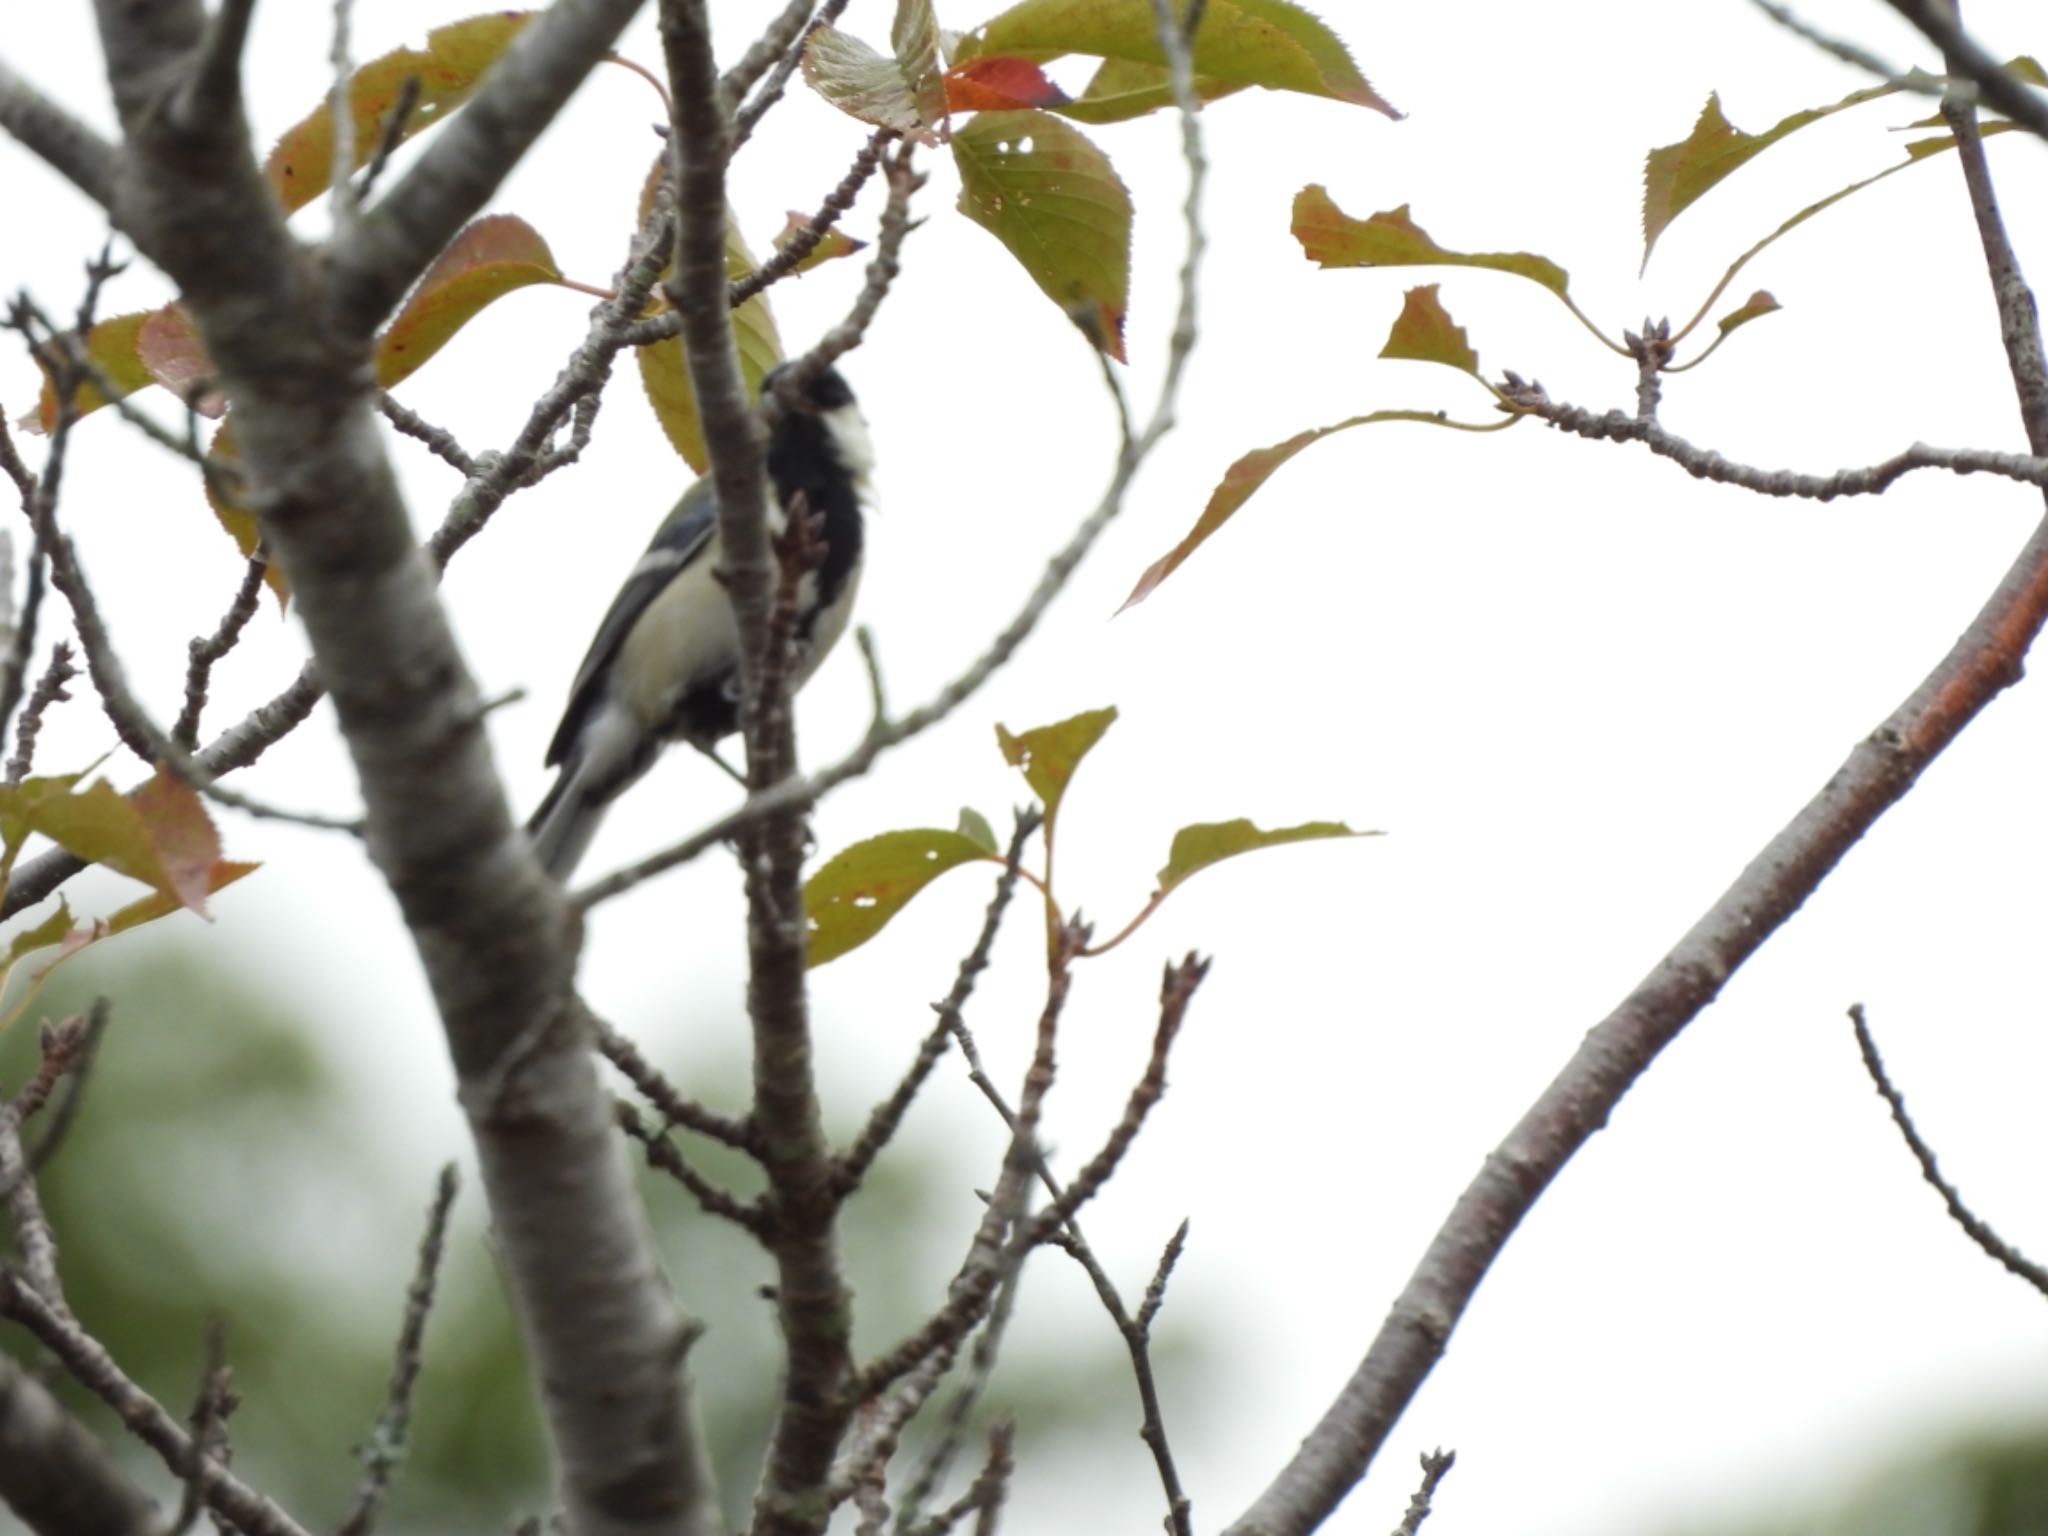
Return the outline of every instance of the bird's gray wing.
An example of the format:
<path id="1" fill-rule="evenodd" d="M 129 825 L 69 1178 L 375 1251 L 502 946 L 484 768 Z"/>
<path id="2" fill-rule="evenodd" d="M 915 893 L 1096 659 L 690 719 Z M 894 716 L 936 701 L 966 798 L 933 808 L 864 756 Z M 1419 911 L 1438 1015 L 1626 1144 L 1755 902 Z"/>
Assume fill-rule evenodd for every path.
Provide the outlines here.
<path id="1" fill-rule="evenodd" d="M 602 695 L 609 665 L 644 611 L 682 570 L 705 555 L 716 529 L 716 499 L 708 477 L 693 484 L 680 499 L 621 588 L 600 625 L 573 684 L 564 713 L 548 749 L 545 764 L 552 767 L 568 758 L 584 725 Z"/>

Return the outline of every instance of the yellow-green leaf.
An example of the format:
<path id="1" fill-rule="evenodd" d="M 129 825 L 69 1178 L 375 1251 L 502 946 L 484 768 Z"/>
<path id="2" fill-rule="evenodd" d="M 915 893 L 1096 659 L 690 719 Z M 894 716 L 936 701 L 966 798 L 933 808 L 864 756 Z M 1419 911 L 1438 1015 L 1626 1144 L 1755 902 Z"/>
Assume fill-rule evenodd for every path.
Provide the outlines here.
<path id="1" fill-rule="evenodd" d="M 866 247 L 866 242 L 850 237 L 835 225 L 826 231 L 822 237 L 791 271 L 801 274 L 824 262 L 852 255 Z M 790 210 L 786 227 L 775 235 L 772 242 L 778 251 L 784 249 L 808 228 L 813 216 L 797 210 Z"/>
<path id="2" fill-rule="evenodd" d="M 809 929 L 808 964 L 821 966 L 868 941 L 934 879 L 963 863 L 990 858 L 990 852 L 967 834 L 941 829 L 914 829 L 883 834 L 850 846 L 823 865 L 805 882 L 804 897 Z"/>
<path id="3" fill-rule="evenodd" d="M 1855 91 L 1833 103 L 1792 113 L 1761 134 L 1749 134 L 1732 126 L 1723 113 L 1717 93 L 1711 94 L 1686 140 L 1651 150 L 1645 162 L 1643 216 L 1645 267 L 1657 239 L 1676 217 L 1713 187 L 1756 156 L 1802 128 L 1854 106 L 1897 93 L 1908 83 L 1933 85 L 1933 78 L 1914 70 L 1905 82 L 1889 82 Z"/>
<path id="4" fill-rule="evenodd" d="M 1080 761 L 1115 721 L 1119 712 L 1112 706 L 1079 714 L 1057 723 L 1014 734 L 998 723 L 996 736 L 1008 764 L 1019 767 L 1044 808 L 1046 836 L 1050 839 L 1063 795 Z"/>
<path id="5" fill-rule="evenodd" d="M 43 921 L 14 935 L 0 964 L 0 976 L 4 976 L 24 955 L 57 944 L 68 936 L 72 930 L 73 918 L 66 898 L 60 897 L 59 909 Z"/>
<path id="6" fill-rule="evenodd" d="M 1322 21 L 1289 0 L 1209 0 L 1193 44 L 1193 73 L 1222 82 L 1300 93 L 1372 108 L 1394 118 L 1400 115 L 1372 89 L 1339 39 Z M 1004 54 L 1040 61 L 1075 53 L 1163 67 L 1152 0 L 1022 0 L 962 40 L 961 57 Z M 1186 0 L 1177 0 L 1176 14 L 1185 13 Z"/>
<path id="7" fill-rule="evenodd" d="M 1768 291 L 1757 290 L 1743 305 L 1721 317 L 1717 323 L 1720 334 L 1724 337 L 1749 322 L 1780 309 L 1781 305 Z"/>
<path id="8" fill-rule="evenodd" d="M 1455 421 L 1441 412 L 1410 410 L 1382 410 L 1358 416 L 1325 427 L 1304 431 L 1281 443 L 1244 454 L 1227 469 L 1192 528 L 1181 541 L 1144 571 L 1118 612 L 1144 601 L 1278 471 L 1293 457 L 1320 439 L 1360 426 L 1384 422 L 1413 422 L 1471 432 L 1488 432 L 1506 429 L 1521 418 L 1512 416 L 1484 424 Z"/>
<path id="9" fill-rule="evenodd" d="M 970 807 L 963 807 L 959 814 L 957 830 L 992 855 L 1001 851 L 993 830 L 986 818 Z"/>
<path id="10" fill-rule="evenodd" d="M 138 336 L 152 312 L 136 312 L 99 321 L 88 331 L 85 341 L 85 354 L 99 375 L 112 387 L 118 399 L 153 382 L 136 348 Z M 45 434 L 54 430 L 59 409 L 54 379 L 46 374 L 37 407 L 19 418 L 18 425 L 25 430 Z M 75 416 L 82 417 L 107 403 L 107 398 L 90 382 L 81 384 L 72 397 Z"/>
<path id="11" fill-rule="evenodd" d="M 1124 359 L 1123 330 L 1128 303 L 1132 207 L 1129 194 L 1105 155 L 1073 127 L 1042 111 L 982 112 L 952 134 L 952 148 L 961 179 L 960 210 L 998 238 L 1048 297 L 1080 325 L 1091 341 L 1120 361 Z"/>
<path id="12" fill-rule="evenodd" d="M 698 473 L 704 473 L 709 462 L 698 419 L 680 338 L 673 338 L 635 349 L 644 390 L 661 426 L 678 454 Z M 733 312 L 734 333 L 742 374 L 750 391 L 758 391 L 762 378 L 783 358 L 783 349 L 765 293 L 755 295 Z M 727 273 L 736 280 L 755 270 L 756 263 L 729 211 L 727 226 Z M 658 296 L 648 313 L 661 314 L 668 306 Z"/>
<path id="13" fill-rule="evenodd" d="M 1179 830 L 1172 841 L 1167 864 L 1157 873 L 1158 893 L 1163 896 L 1197 872 L 1230 857 L 1258 849 L 1309 840 L 1381 836 L 1380 832 L 1355 830 L 1340 822 L 1314 822 L 1264 831 L 1245 818 L 1219 823 L 1190 825 Z"/>
<path id="14" fill-rule="evenodd" d="M 1379 355 L 1386 359 L 1416 360 L 1446 365 L 1477 378 L 1479 374 L 1478 356 L 1468 343 L 1465 331 L 1453 321 L 1438 299 L 1438 284 L 1418 286 L 1407 291 L 1402 312 L 1398 316 Z"/>
<path id="15" fill-rule="evenodd" d="M 391 389 L 430 360 L 462 327 L 503 295 L 532 284 L 561 282 L 562 275 L 544 239 L 523 218 L 503 213 L 479 218 L 460 232 L 422 278 L 401 310 L 378 340 L 374 357 L 379 386 Z"/>
<path id="16" fill-rule="evenodd" d="M 206 499 L 218 522 L 231 538 L 244 559 L 253 554 L 261 540 L 260 520 L 237 495 L 243 472 L 231 418 L 223 422 L 207 448 L 208 472 L 203 482 Z M 282 607 L 289 599 L 289 585 L 279 564 L 272 560 L 266 567 L 265 582 Z"/>
<path id="17" fill-rule="evenodd" d="M 1169 74 L 1163 65 L 1111 58 L 1103 60 L 1078 98 L 1049 106 L 1065 118 L 1097 124 L 1129 120 L 1174 104 Z M 1191 81 L 1198 101 L 1213 101 L 1247 88 L 1246 82 L 1224 80 L 1200 74 Z"/>
<path id="18" fill-rule="evenodd" d="M 396 143 L 440 122 L 467 101 L 490 68 L 532 18 L 531 11 L 501 11 L 471 17 L 430 30 L 424 50 L 401 48 L 362 65 L 350 79 L 349 98 L 354 155 L 350 173 L 366 164 L 385 132 L 385 119 L 399 102 L 409 76 L 421 82 L 411 111 L 396 132 Z M 334 167 L 333 115 L 325 98 L 298 123 L 286 131 L 265 162 L 264 171 L 281 203 L 289 214 L 329 189 Z"/>
<path id="19" fill-rule="evenodd" d="M 32 778 L 13 786 L 0 786 L 0 822 L 13 842 L 15 830 L 41 833 L 86 862 L 102 864 L 147 885 L 175 903 L 200 911 L 220 852 L 219 838 L 195 791 L 160 772 L 131 795 L 125 797 L 101 779 L 79 792 L 72 777 Z"/>
<path id="20" fill-rule="evenodd" d="M 1412 220 L 1407 204 L 1360 221 L 1340 211 L 1321 185 L 1310 185 L 1297 194 L 1293 207 L 1292 230 L 1308 258 L 1324 268 L 1448 265 L 1500 271 L 1523 277 L 1562 297 L 1568 297 L 1568 275 L 1556 263 L 1532 253 L 1464 253 L 1441 247 Z"/>

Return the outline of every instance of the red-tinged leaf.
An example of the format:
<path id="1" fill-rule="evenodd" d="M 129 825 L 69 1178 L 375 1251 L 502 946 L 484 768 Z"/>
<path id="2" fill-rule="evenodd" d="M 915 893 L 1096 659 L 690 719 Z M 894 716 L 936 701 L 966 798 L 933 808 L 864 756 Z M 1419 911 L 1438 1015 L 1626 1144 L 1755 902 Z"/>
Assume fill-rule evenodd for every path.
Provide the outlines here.
<path id="1" fill-rule="evenodd" d="M 943 82 L 939 82 L 937 96 L 906 72 L 904 64 L 827 23 L 813 28 L 805 46 L 802 65 L 806 82 L 826 101 L 857 120 L 928 143 L 936 141 L 933 129 L 944 109 Z M 939 81 L 935 67 L 931 79 Z"/>
<path id="2" fill-rule="evenodd" d="M 1124 360 L 1123 331 L 1128 302 L 1132 207 L 1129 194 L 1105 155 L 1073 127 L 1041 111 L 981 113 L 953 133 L 952 148 L 961 179 L 960 210 L 996 236 L 1043 291 L 1101 348 L 1119 361 Z"/>
<path id="3" fill-rule="evenodd" d="M 1258 849 L 1311 840 L 1381 836 L 1380 832 L 1355 830 L 1340 822 L 1314 822 L 1264 831 L 1244 818 L 1221 823 L 1190 825 L 1179 830 L 1172 841 L 1168 862 L 1158 873 L 1157 893 L 1163 896 L 1197 872 L 1223 860 Z"/>
<path id="4" fill-rule="evenodd" d="M 121 908 L 104 922 L 109 937 L 128 931 L 183 909 L 180 903 L 159 894 L 153 894 Z M 262 868 L 259 863 L 221 860 L 216 862 L 209 871 L 205 891 L 208 896 Z"/>
<path id="5" fill-rule="evenodd" d="M 944 77 L 947 107 L 951 111 L 962 112 L 1050 107 L 1066 103 L 1070 98 L 1033 63 L 1013 57 L 997 56 L 971 60 L 948 71 Z"/>
<path id="6" fill-rule="evenodd" d="M 43 778 L 0 789 L 0 796 L 29 832 L 41 833 L 86 862 L 100 863 L 175 898 L 179 891 L 139 808 L 101 779 L 79 792 L 67 778 Z"/>
<path id="7" fill-rule="evenodd" d="M 1743 305 L 1721 317 L 1717 323 L 1721 335 L 1725 336 L 1749 322 L 1780 309 L 1781 305 L 1768 291 L 1757 290 Z"/>
<path id="8" fill-rule="evenodd" d="M 1044 808 L 1046 837 L 1050 839 L 1063 795 L 1080 761 L 1116 720 L 1118 712 L 1113 706 L 1080 714 L 1060 722 L 1013 735 L 1000 724 L 996 727 L 997 740 L 1008 763 L 1019 768 Z"/>
<path id="9" fill-rule="evenodd" d="M 1651 150 L 1645 161 L 1643 217 L 1645 267 L 1658 238 L 1676 217 L 1711 189 L 1755 157 L 1802 128 L 1854 106 L 1894 94 L 1903 87 L 1903 82 L 1890 82 L 1856 91 L 1833 103 L 1792 113 L 1761 134 L 1750 135 L 1727 122 L 1716 93 L 1711 94 L 1686 140 Z M 1933 83 L 1923 74 L 1921 83 Z"/>
<path id="10" fill-rule="evenodd" d="M 544 239 L 523 218 L 501 213 L 480 218 L 461 231 L 423 277 L 376 345 L 375 364 L 379 386 L 390 389 L 418 370 L 467 324 L 498 298 L 529 285 L 560 282 L 563 276 Z"/>
<path id="11" fill-rule="evenodd" d="M 150 312 L 139 312 L 110 318 L 94 325 L 86 335 L 86 356 L 101 378 L 112 386 L 118 399 L 153 382 L 139 355 L 136 340 Z M 20 417 L 17 424 L 24 430 L 45 435 L 54 430 L 58 409 L 55 381 L 46 374 L 37 406 Z M 81 384 L 72 397 L 75 416 L 83 417 L 107 403 L 107 397 L 90 382 Z"/>
<path id="12" fill-rule="evenodd" d="M 1112 58 L 1103 60 L 1078 98 L 1052 108 L 1068 119 L 1097 124 L 1129 120 L 1175 104 L 1168 71 L 1161 65 Z M 1204 103 L 1217 100 L 1247 88 L 1246 82 L 1225 80 L 1199 74 L 1191 81 L 1197 99 Z"/>
<path id="13" fill-rule="evenodd" d="M 1478 378 L 1479 372 L 1478 354 L 1470 347 L 1465 331 L 1453 321 L 1438 299 L 1438 284 L 1418 286 L 1407 291 L 1402 312 L 1396 320 L 1379 356 L 1386 359 L 1416 360 L 1444 365 Z"/>
<path id="14" fill-rule="evenodd" d="M 366 164 L 384 133 L 386 118 L 398 104 L 409 76 L 421 81 L 414 105 L 395 135 L 398 143 L 443 120 L 469 99 L 484 76 L 531 19 L 531 12 L 503 11 L 470 17 L 429 31 L 424 50 L 401 48 L 362 65 L 350 79 L 349 98 L 354 154 L 350 173 Z M 295 211 L 329 189 L 333 172 L 333 116 L 325 98 L 283 135 L 265 162 L 264 171 L 286 212 Z"/>
<path id="15" fill-rule="evenodd" d="M 1396 117 L 1401 115 L 1373 90 L 1335 34 L 1315 16 L 1288 0 L 1210 0 L 1195 38 L 1192 61 L 1194 74 L 1241 86 L 1254 85 L 1356 104 Z M 1071 53 L 1161 66 L 1166 62 L 1158 41 L 1153 0 L 1022 0 L 961 41 L 963 58 L 1010 54 L 1039 62 Z"/>
<path id="16" fill-rule="evenodd" d="M 219 834 L 197 791 L 162 770 L 128 795 L 155 850 L 162 881 L 148 881 L 165 894 L 203 916 L 205 899 L 222 852 Z"/>
<path id="17" fill-rule="evenodd" d="M 866 242 L 852 238 L 835 226 L 827 231 L 814 247 L 797 264 L 792 272 L 800 274 L 830 260 L 853 255 L 866 247 Z M 808 228 L 812 215 L 791 209 L 786 227 L 775 236 L 772 243 L 779 250 L 784 249 Z"/>
<path id="18" fill-rule="evenodd" d="M 1310 185 L 1297 194 L 1293 207 L 1292 230 L 1308 258 L 1324 268 L 1448 265 L 1500 271 L 1528 279 L 1562 297 L 1567 297 L 1568 277 L 1564 269 L 1542 256 L 1529 253 L 1464 253 L 1443 248 L 1411 220 L 1407 204 L 1360 221 L 1341 212 L 1320 185 Z"/>
<path id="19" fill-rule="evenodd" d="M 1514 425 L 1520 418 L 1512 415 L 1487 424 L 1459 422 L 1439 412 L 1412 410 L 1385 410 L 1364 414 L 1326 427 L 1305 431 L 1281 443 L 1247 453 L 1231 465 L 1217 485 L 1198 520 L 1180 542 L 1145 570 L 1118 611 L 1122 612 L 1145 600 L 1254 495 L 1276 471 L 1307 447 L 1331 435 L 1361 426 L 1383 422 L 1410 422 L 1472 432 L 1493 432 Z"/>
<path id="20" fill-rule="evenodd" d="M 961 864 L 990 858 L 989 851 L 967 834 L 939 829 L 914 829 L 883 834 L 850 846 L 818 869 L 805 884 L 804 899 L 809 928 L 808 964 L 816 968 L 867 942 L 934 879 Z"/>
<path id="21" fill-rule="evenodd" d="M 181 304 L 174 302 L 148 315 L 137 336 L 137 354 L 152 379 L 210 419 L 219 419 L 227 409 L 225 397 L 208 387 L 217 372 L 195 327 Z"/>

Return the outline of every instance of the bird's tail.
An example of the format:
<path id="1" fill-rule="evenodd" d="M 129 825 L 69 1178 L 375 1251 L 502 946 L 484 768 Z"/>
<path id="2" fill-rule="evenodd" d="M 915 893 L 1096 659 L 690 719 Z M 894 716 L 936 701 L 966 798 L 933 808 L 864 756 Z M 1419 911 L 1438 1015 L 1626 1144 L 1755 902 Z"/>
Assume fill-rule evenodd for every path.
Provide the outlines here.
<path id="1" fill-rule="evenodd" d="M 598 799 L 589 792 L 583 764 L 571 763 L 564 768 L 526 826 L 537 858 L 555 880 L 566 885 L 589 847 L 609 805 L 609 799 Z"/>

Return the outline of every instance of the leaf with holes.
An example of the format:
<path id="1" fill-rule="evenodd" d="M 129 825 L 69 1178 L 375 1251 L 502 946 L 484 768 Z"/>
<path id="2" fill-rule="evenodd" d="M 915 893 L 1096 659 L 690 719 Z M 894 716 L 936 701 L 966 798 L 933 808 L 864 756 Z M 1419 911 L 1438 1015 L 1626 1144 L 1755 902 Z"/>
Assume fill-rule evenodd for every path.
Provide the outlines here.
<path id="1" fill-rule="evenodd" d="M 882 834 L 852 845 L 821 866 L 804 885 L 804 900 L 810 935 L 807 963 L 816 968 L 866 943 L 934 879 L 961 864 L 991 858 L 990 851 L 965 833 L 936 829 L 914 829 Z"/>
<path id="2" fill-rule="evenodd" d="M 1311 840 L 1382 836 L 1382 832 L 1355 830 L 1340 822 L 1313 822 L 1269 830 L 1260 829 L 1252 821 L 1242 818 L 1220 823 L 1190 825 L 1179 830 L 1173 838 L 1167 863 L 1157 874 L 1157 893 L 1162 896 L 1201 870 L 1229 858 L 1258 849 Z"/>
<path id="3" fill-rule="evenodd" d="M 1014 735 L 998 723 L 996 736 L 1007 763 L 1020 769 L 1044 808 L 1045 834 L 1049 842 L 1063 797 L 1077 766 L 1119 716 L 1114 706 L 1079 714 L 1057 723 Z"/>
<path id="4" fill-rule="evenodd" d="M 396 128 L 394 142 L 401 142 L 445 119 L 469 99 L 490 67 L 500 58 L 532 18 L 532 12 L 506 11 L 473 16 L 431 30 L 424 49 L 399 48 L 359 67 L 349 81 L 349 109 L 353 125 L 351 173 L 367 164 L 385 132 L 385 120 L 401 101 L 407 79 L 417 77 L 420 87 L 405 121 Z M 330 189 L 334 167 L 334 120 L 330 103 L 325 99 L 285 133 L 265 161 L 264 172 L 288 214 Z"/>
<path id="5" fill-rule="evenodd" d="M 999 239 L 1045 294 L 1073 319 L 1097 346 L 1124 361 L 1123 329 L 1128 302 L 1132 207 L 1128 192 L 1104 154 L 1071 126 L 1041 111 L 981 113 L 953 133 L 952 148 L 961 179 L 960 210 Z"/>
<path id="6" fill-rule="evenodd" d="M 1568 277 L 1564 269 L 1544 257 L 1530 253 L 1464 253 L 1442 247 L 1412 221 L 1407 204 L 1360 221 L 1341 212 L 1321 185 L 1310 185 L 1297 194 L 1292 211 L 1292 231 L 1308 258 L 1324 268 L 1370 268 L 1424 265 L 1459 266 L 1506 272 L 1536 283 L 1561 297 L 1567 297 Z"/>
<path id="7" fill-rule="evenodd" d="M 397 316 L 377 340 L 374 357 L 379 386 L 391 389 L 420 368 L 479 313 L 504 295 L 533 284 L 560 283 L 563 276 L 544 239 L 523 218 L 501 213 L 480 218 L 460 232 L 421 279 Z"/>
<path id="8" fill-rule="evenodd" d="M 121 398 L 154 382 L 138 353 L 138 337 L 151 312 L 137 312 L 97 322 L 85 337 L 86 356 L 100 377 L 113 388 L 115 398 Z M 19 418 L 17 424 L 24 430 L 44 435 L 54 430 L 59 409 L 55 381 L 46 373 L 37 406 Z M 108 397 L 89 381 L 80 385 L 73 395 L 74 416 L 83 417 L 108 403 Z"/>
<path id="9" fill-rule="evenodd" d="M 1401 115 L 1373 90 L 1339 39 L 1321 20 L 1288 0 L 1208 0 L 1193 46 L 1193 73 L 1238 87 L 1254 85 L 1359 105 L 1396 117 Z M 962 58 L 1007 54 L 1040 62 L 1070 54 L 1082 54 L 1160 67 L 1167 63 L 1159 43 L 1154 0 L 1023 0 L 962 39 Z"/>
<path id="10" fill-rule="evenodd" d="M 1479 378 L 1479 358 L 1469 344 L 1465 331 L 1452 320 L 1438 298 L 1439 284 L 1418 286 L 1407 291 L 1402 312 L 1395 321 L 1379 356 L 1384 359 L 1415 360 L 1439 364 Z"/>

